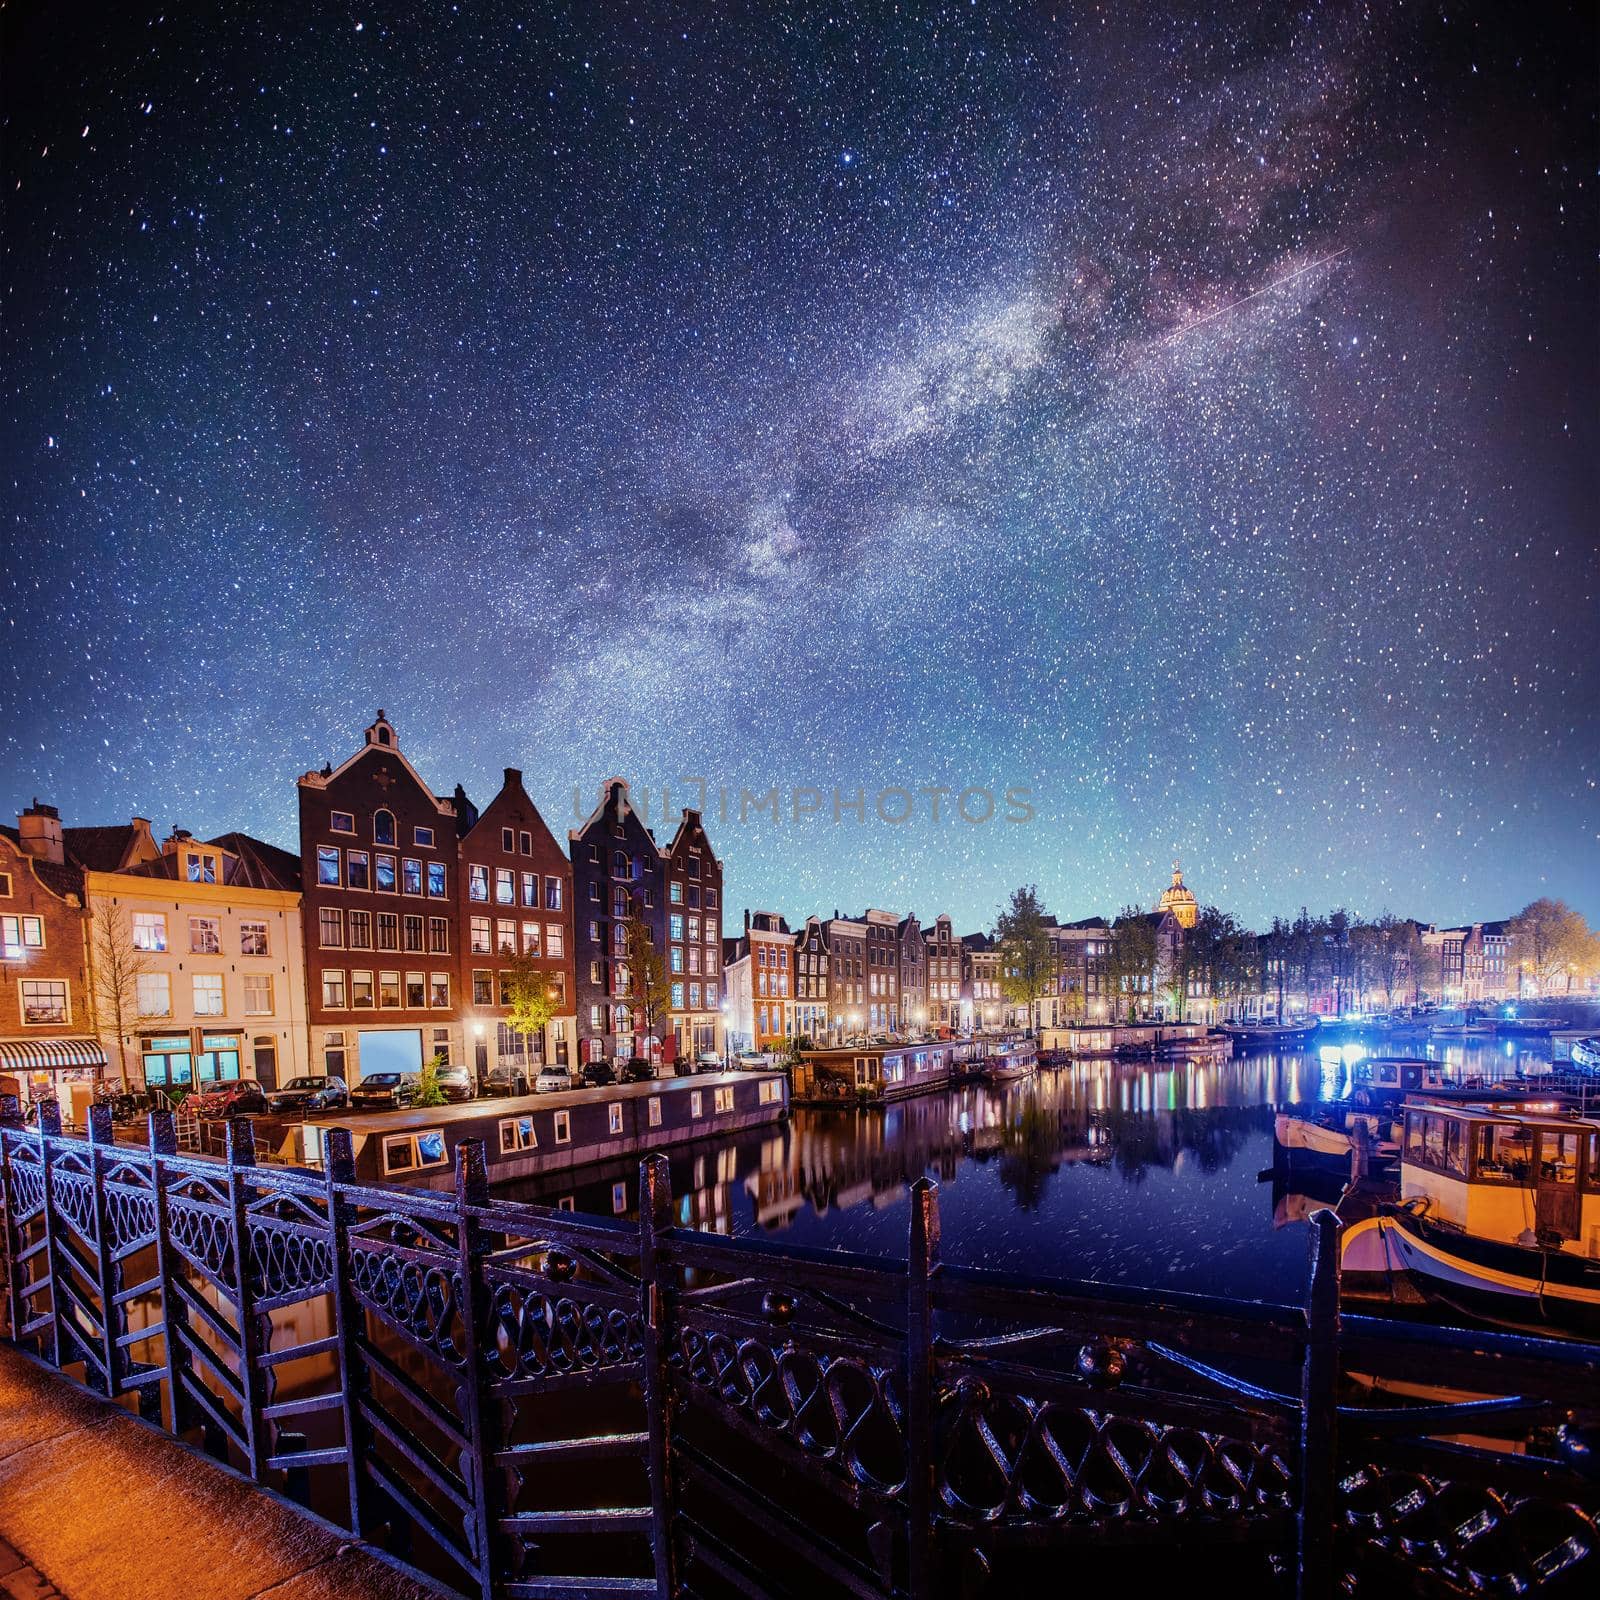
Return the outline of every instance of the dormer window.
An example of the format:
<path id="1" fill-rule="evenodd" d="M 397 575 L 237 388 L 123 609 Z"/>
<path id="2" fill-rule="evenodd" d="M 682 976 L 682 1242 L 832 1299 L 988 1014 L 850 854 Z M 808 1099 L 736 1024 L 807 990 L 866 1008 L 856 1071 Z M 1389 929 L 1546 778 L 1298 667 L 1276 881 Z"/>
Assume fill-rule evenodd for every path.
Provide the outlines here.
<path id="1" fill-rule="evenodd" d="M 189 852 L 186 856 L 186 876 L 188 881 L 213 884 L 217 883 L 216 856 L 208 854 Z"/>
<path id="2" fill-rule="evenodd" d="M 374 839 L 377 844 L 393 845 L 396 839 L 394 814 L 386 809 L 380 809 L 374 815 Z"/>

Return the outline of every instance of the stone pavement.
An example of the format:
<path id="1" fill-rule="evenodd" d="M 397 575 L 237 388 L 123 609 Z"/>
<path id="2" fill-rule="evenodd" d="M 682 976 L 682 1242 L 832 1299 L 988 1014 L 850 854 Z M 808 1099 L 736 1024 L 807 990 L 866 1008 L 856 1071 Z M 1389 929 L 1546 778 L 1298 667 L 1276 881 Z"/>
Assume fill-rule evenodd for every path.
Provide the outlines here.
<path id="1" fill-rule="evenodd" d="M 446 1591 L 331 1525 L 136 1419 L 0 1342 L 0 1595 L 10 1600 L 389 1600 L 444 1600 Z"/>

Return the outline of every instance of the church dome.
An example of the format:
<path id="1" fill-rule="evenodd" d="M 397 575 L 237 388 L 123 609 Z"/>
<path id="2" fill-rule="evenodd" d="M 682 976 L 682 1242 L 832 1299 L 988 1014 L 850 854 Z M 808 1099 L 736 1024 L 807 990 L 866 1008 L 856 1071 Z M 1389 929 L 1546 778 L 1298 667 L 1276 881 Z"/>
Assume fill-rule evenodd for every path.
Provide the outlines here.
<path id="1" fill-rule="evenodd" d="M 1161 895 L 1159 905 L 1161 912 L 1170 911 L 1184 929 L 1193 928 L 1197 920 L 1198 906 L 1196 898 L 1183 882 L 1180 864 L 1175 860 L 1171 884 Z"/>

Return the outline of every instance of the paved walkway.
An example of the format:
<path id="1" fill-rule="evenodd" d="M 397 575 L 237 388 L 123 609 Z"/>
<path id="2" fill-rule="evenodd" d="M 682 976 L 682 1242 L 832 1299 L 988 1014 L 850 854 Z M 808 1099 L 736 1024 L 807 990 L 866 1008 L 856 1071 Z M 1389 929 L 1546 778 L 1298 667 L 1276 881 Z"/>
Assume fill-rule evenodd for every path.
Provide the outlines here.
<path id="1" fill-rule="evenodd" d="M 0 1343 L 0 1594 L 12 1600 L 382 1600 L 441 1600 L 445 1592 L 350 1536 L 134 1418 Z"/>

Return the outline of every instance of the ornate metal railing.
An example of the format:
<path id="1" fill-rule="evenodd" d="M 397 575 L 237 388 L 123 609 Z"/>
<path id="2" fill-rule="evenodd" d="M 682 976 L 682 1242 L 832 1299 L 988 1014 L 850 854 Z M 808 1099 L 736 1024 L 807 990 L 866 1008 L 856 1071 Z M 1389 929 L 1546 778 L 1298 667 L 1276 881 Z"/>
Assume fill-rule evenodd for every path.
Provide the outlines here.
<path id="1" fill-rule="evenodd" d="M 0 1100 L 6 1319 L 11 1340 L 109 1396 L 135 1395 L 141 1414 L 484 1598 L 623 1593 L 902 1596 L 1006 1594 L 1095 1551 L 1230 1545 L 1261 1579 L 1300 1592 L 1593 1593 L 1600 1580 L 1596 1477 L 1587 1447 L 1600 1421 L 1600 1348 L 1340 1316 L 1336 1219 L 1313 1217 L 1305 1302 L 1288 1308 L 1025 1279 L 940 1262 L 936 1185 L 913 1184 L 907 1260 L 878 1259 L 724 1238 L 674 1226 L 665 1160 L 644 1162 L 638 1225 L 493 1200 L 478 1147 L 462 1147 L 453 1194 L 357 1185 L 347 1135 L 331 1134 L 326 1172 L 256 1166 L 250 1124 L 231 1124 L 225 1161 L 177 1154 L 169 1115 L 151 1117 L 148 1147 L 120 1146 L 97 1109 L 86 1140 L 62 1136 L 50 1109 L 34 1131 Z"/>

